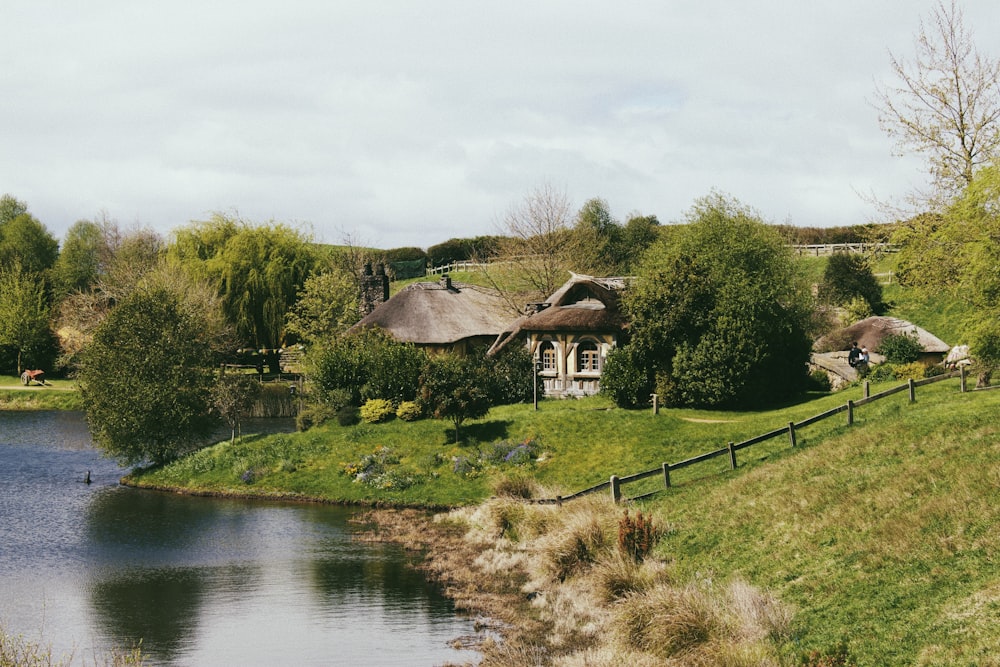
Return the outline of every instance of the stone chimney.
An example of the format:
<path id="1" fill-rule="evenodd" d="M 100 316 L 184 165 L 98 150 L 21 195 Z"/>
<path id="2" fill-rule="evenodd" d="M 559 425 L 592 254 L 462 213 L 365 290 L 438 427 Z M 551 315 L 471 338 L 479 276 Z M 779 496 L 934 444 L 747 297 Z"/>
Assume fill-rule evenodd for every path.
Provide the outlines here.
<path id="1" fill-rule="evenodd" d="M 370 313 L 380 304 L 388 300 L 389 296 L 389 280 L 383 264 L 378 264 L 373 272 L 371 263 L 365 263 L 360 287 L 361 295 L 359 307 L 362 318 Z"/>

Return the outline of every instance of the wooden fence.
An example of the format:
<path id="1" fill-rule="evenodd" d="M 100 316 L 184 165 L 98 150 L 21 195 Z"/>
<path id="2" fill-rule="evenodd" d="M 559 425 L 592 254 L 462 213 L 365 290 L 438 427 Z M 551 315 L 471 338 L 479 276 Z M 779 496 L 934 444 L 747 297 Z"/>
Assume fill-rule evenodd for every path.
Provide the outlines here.
<path id="1" fill-rule="evenodd" d="M 906 383 L 872 395 L 867 380 L 863 387 L 863 397 L 858 400 L 849 400 L 844 404 L 798 422 L 789 422 L 787 425 L 738 443 L 730 442 L 725 446 L 675 463 L 664 462 L 659 467 L 626 476 L 613 475 L 607 481 L 566 496 L 557 496 L 551 499 L 540 499 L 533 501 L 540 504 L 559 504 L 594 493 L 610 490 L 614 502 L 621 502 L 623 498 L 622 486 L 657 476 L 662 476 L 664 488 L 627 499 L 639 500 L 653 495 L 671 487 L 671 472 L 727 455 L 731 469 L 737 468 L 737 452 L 775 438 L 787 437 L 791 447 L 795 448 L 797 431 L 823 420 L 845 413 L 847 426 L 853 425 L 855 409 L 898 393 L 908 390 L 910 403 L 916 400 L 916 387 L 960 377 L 960 392 L 967 392 L 965 367 L 959 370 L 933 377 L 919 380 L 910 380 Z"/>

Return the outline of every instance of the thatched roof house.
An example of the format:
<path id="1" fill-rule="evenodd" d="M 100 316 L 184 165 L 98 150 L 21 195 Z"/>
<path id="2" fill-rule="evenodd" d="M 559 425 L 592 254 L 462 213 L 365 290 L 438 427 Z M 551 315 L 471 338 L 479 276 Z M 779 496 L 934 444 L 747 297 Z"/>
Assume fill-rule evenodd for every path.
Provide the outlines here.
<path id="1" fill-rule="evenodd" d="M 849 348 L 851 342 L 856 341 L 858 345 L 876 351 L 885 337 L 892 334 L 915 336 L 923 348 L 926 362 L 939 363 L 950 350 L 949 345 L 929 332 L 905 320 L 891 317 L 873 316 L 859 321 L 847 327 L 837 330 L 818 340 L 814 346 L 815 350 L 823 352 Z"/>
<path id="2" fill-rule="evenodd" d="M 435 352 L 448 351 L 465 354 L 471 345 L 478 343 L 488 346 L 494 342 L 498 335 L 509 327 L 512 314 L 499 294 L 487 288 L 453 281 L 447 275 L 438 282 L 418 282 L 408 286 L 377 307 L 352 327 L 351 331 L 369 327 L 378 327 L 386 331 L 399 341 L 412 343 Z"/>
<path id="3" fill-rule="evenodd" d="M 875 352 L 880 346 L 883 339 L 890 334 L 915 336 L 924 349 L 920 360 L 927 365 L 939 364 L 951 349 L 949 345 L 926 330 L 905 320 L 890 317 L 874 316 L 859 321 L 849 326 L 837 330 L 817 340 L 814 344 L 810 363 L 812 367 L 822 369 L 828 373 L 835 388 L 858 379 L 857 371 L 848 365 L 847 360 L 848 352 L 852 342 L 857 342 L 859 347 L 868 348 L 873 363 L 883 363 L 885 358 Z"/>
<path id="4" fill-rule="evenodd" d="M 594 394 L 599 390 L 599 380 L 607 354 L 617 344 L 625 326 L 625 320 L 619 308 L 619 290 L 626 286 L 623 278 L 602 278 L 573 274 L 570 279 L 543 303 L 529 304 L 527 314 L 512 323 L 489 352 L 492 354 L 515 341 L 526 344 L 529 350 L 541 363 L 540 374 L 544 380 L 546 395 L 568 396 Z"/>

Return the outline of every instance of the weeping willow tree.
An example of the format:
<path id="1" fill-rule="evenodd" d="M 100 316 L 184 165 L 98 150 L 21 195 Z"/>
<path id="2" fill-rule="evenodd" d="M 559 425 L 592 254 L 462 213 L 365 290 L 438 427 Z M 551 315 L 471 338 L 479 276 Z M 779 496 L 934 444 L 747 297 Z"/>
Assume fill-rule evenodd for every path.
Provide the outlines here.
<path id="1" fill-rule="evenodd" d="M 309 235 L 279 222 L 254 226 L 216 213 L 209 221 L 195 223 L 174 233 L 174 241 L 168 251 L 168 258 L 215 285 L 223 302 L 223 309 L 242 344 L 255 349 L 275 350 L 284 344 L 286 315 L 316 264 L 316 257 Z M 276 371 L 277 354 L 269 355 L 271 370 Z"/>

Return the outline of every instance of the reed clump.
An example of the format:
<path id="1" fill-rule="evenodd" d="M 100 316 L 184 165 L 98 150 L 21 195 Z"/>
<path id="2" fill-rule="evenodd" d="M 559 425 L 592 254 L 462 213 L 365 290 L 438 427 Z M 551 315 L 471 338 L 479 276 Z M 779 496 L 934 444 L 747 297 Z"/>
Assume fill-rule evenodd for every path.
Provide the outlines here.
<path id="1" fill-rule="evenodd" d="M 482 667 L 510 667 L 528 665 L 586 666 L 689 664 L 720 665 L 777 665 L 790 632 L 791 612 L 774 597 L 738 579 L 728 583 L 678 580 L 670 555 L 660 548 L 665 524 L 651 514 L 625 512 L 605 498 L 585 498 L 563 506 L 531 504 L 509 497 L 496 497 L 480 505 L 430 517 L 387 518 L 399 512 L 385 512 L 374 515 L 388 537 L 425 552 L 424 566 L 461 608 L 480 616 L 495 633 L 481 641 Z M 403 526 L 387 528 L 386 520 Z"/>

